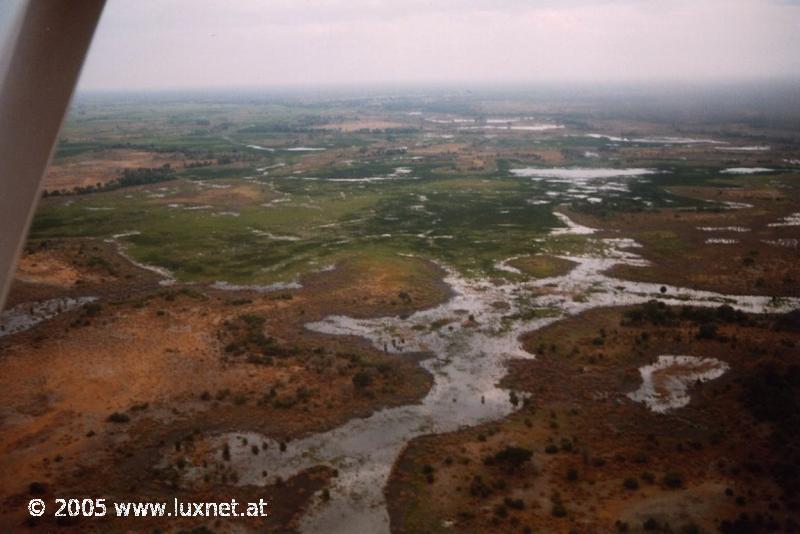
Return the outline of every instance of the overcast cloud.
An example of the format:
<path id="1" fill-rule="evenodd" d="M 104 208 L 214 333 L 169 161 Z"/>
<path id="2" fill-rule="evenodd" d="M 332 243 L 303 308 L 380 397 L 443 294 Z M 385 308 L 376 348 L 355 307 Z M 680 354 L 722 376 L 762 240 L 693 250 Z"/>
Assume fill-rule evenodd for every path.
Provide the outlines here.
<path id="1" fill-rule="evenodd" d="M 789 0 L 227 0 L 109 0 L 80 82 L 83 89 L 242 87 L 325 84 L 460 82 L 616 82 L 649 80 L 701 81 L 798 77 L 800 67 L 800 2 Z"/>

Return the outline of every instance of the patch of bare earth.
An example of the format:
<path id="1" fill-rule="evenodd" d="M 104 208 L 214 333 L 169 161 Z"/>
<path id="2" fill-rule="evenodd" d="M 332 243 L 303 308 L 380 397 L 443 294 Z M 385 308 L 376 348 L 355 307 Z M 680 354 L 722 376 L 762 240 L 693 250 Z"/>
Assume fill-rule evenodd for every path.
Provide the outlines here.
<path id="1" fill-rule="evenodd" d="M 89 152 L 75 156 L 60 159 L 51 164 L 45 175 L 44 190 L 49 191 L 71 190 L 78 187 L 94 186 L 98 184 L 104 184 L 118 178 L 120 173 L 125 169 L 146 168 L 155 168 L 168 164 L 175 166 L 183 162 L 184 157 L 179 154 L 168 154 L 128 149 L 109 149 Z"/>
<path id="2" fill-rule="evenodd" d="M 331 271 L 305 276 L 303 289 L 267 294 L 245 291 L 229 292 L 193 286 L 123 292 L 107 289 L 99 304 L 63 314 L 28 331 L 0 338 L 0 468 L 5 474 L 0 485 L 0 526 L 11 530 L 26 523 L 29 483 L 43 483 L 48 495 L 89 495 L 117 500 L 165 500 L 173 498 L 217 501 L 219 496 L 243 499 L 260 495 L 274 498 L 272 516 L 266 522 L 242 524 L 278 532 L 290 527 L 310 497 L 333 473 L 324 469 L 298 475 L 279 487 L 235 488 L 233 480 L 219 478 L 188 488 L 175 488 L 174 479 L 184 460 L 162 464 L 176 449 L 192 456 L 194 436 L 235 431 L 258 432 L 283 441 L 336 426 L 352 418 L 366 416 L 381 407 L 414 403 L 428 391 L 432 380 L 413 357 L 391 355 L 375 349 L 362 339 L 323 335 L 305 330 L 304 324 L 335 312 L 366 316 L 409 313 L 447 298 L 439 269 L 419 259 L 351 260 Z M 109 518 L 95 529 L 129 530 L 130 522 Z M 213 526 L 204 519 L 174 523 L 154 522 L 159 527 Z M 359 372 L 370 376 L 369 385 L 357 387 L 353 379 Z M 79 273 L 76 256 L 66 263 Z"/>
<path id="3" fill-rule="evenodd" d="M 151 272 L 140 269 L 119 255 L 116 244 L 87 239 L 48 239 L 28 242 L 23 252 L 6 306 L 8 308 L 20 303 L 63 297 L 96 296 L 108 297 L 144 291 L 157 287 L 158 278 Z"/>
<path id="4" fill-rule="evenodd" d="M 339 122 L 335 122 L 315 127 L 319 129 L 330 130 L 337 130 L 343 132 L 356 132 L 364 130 L 381 130 L 403 128 L 407 128 L 412 125 L 408 123 L 378 118 L 370 118 L 366 117 L 352 120 L 346 120 Z"/>

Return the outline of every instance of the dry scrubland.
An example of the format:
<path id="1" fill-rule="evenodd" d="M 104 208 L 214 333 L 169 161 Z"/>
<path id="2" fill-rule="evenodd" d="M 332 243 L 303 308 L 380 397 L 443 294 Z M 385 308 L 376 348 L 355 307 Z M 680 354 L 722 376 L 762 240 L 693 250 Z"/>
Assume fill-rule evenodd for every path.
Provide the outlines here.
<path id="1" fill-rule="evenodd" d="M 514 362 L 503 384 L 516 392 L 519 411 L 502 421 L 452 434 L 422 438 L 412 443 L 396 463 L 388 491 L 393 524 L 398 532 L 439 532 L 449 524 L 467 532 L 540 531 L 614 532 L 631 530 L 716 531 L 719 527 L 734 532 L 784 528 L 798 484 L 785 460 L 796 453 L 797 344 L 800 340 L 796 322 L 789 326 L 779 319 L 655 305 L 595 310 L 558 323 L 524 338 L 525 348 L 537 354 L 537 360 Z M 690 354 L 725 360 L 733 369 L 722 378 L 690 388 L 691 403 L 671 417 L 651 412 L 625 395 L 641 385 L 638 367 L 652 363 L 654 354 Z M 709 324 L 719 325 L 710 334 Z"/>

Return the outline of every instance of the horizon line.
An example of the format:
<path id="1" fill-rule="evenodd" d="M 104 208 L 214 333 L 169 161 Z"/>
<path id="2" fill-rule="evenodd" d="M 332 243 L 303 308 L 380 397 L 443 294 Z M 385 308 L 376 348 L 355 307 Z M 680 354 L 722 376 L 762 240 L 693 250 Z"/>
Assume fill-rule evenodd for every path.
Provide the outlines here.
<path id="1" fill-rule="evenodd" d="M 660 86 L 667 88 L 690 88 L 727 86 L 780 85 L 796 84 L 800 91 L 800 75 L 792 74 L 787 76 L 705 79 L 642 79 L 620 80 L 508 80 L 498 81 L 476 80 L 428 81 L 375 81 L 343 82 L 300 82 L 296 83 L 184 86 L 140 86 L 127 88 L 115 86 L 78 86 L 75 94 L 88 93 L 130 93 L 134 92 L 149 93 L 190 92 L 234 92 L 259 91 L 369 89 L 388 88 L 417 89 L 455 89 L 468 91 L 474 88 L 483 90 L 490 89 L 580 88 L 630 88 Z"/>

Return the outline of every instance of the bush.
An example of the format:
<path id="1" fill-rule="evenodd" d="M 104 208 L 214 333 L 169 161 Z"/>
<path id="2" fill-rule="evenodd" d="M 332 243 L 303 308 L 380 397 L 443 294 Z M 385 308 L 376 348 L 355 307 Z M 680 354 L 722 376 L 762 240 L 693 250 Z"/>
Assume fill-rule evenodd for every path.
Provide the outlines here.
<path id="1" fill-rule="evenodd" d="M 718 328 L 716 324 L 712 323 L 708 323 L 700 326 L 698 331 L 697 338 L 700 339 L 707 339 L 714 340 L 717 336 Z"/>
<path id="2" fill-rule="evenodd" d="M 521 499 L 513 499 L 509 497 L 504 497 L 504 505 L 509 508 L 517 510 L 523 510 L 525 507 L 524 501 Z"/>
<path id="3" fill-rule="evenodd" d="M 638 325 L 648 323 L 655 325 L 667 325 L 674 324 L 676 319 L 675 315 L 671 309 L 665 303 L 655 300 L 651 300 L 644 304 L 627 311 L 624 314 L 624 323 Z"/>
<path id="4" fill-rule="evenodd" d="M 718 320 L 724 323 L 735 323 L 744 324 L 748 322 L 748 318 L 746 314 L 740 310 L 735 309 L 729 305 L 721 305 L 716 310 L 716 315 Z"/>
<path id="5" fill-rule="evenodd" d="M 258 329 L 262 328 L 265 323 L 265 318 L 258 315 L 252 314 L 243 314 L 238 317 L 246 324 L 248 328 L 253 329 Z"/>
<path id="6" fill-rule="evenodd" d="M 94 317 L 100 314 L 102 310 L 102 305 L 96 302 L 92 302 L 84 305 L 84 309 L 86 316 L 90 317 Z"/>
<path id="7" fill-rule="evenodd" d="M 631 490 L 637 490 L 639 487 L 639 483 L 637 479 L 633 478 L 626 478 L 623 483 L 623 485 L 626 489 Z"/>
<path id="8" fill-rule="evenodd" d="M 369 386 L 372 382 L 372 378 L 367 372 L 362 370 L 358 372 L 353 376 L 352 381 L 354 385 L 357 389 L 363 389 Z"/>
<path id="9" fill-rule="evenodd" d="M 470 486 L 470 494 L 473 496 L 477 496 L 482 498 L 486 498 L 492 494 L 492 489 L 483 481 L 481 476 L 475 475 L 472 480 Z"/>
<path id="10" fill-rule="evenodd" d="M 648 518 L 643 524 L 643 529 L 647 531 L 659 530 L 660 526 L 657 521 L 653 518 Z"/>
<path id="11" fill-rule="evenodd" d="M 677 489 L 683 487 L 683 480 L 682 476 L 678 473 L 674 472 L 670 472 L 665 474 L 663 478 L 663 482 L 668 488 L 673 489 Z"/>
<path id="12" fill-rule="evenodd" d="M 513 446 L 509 446 L 495 454 L 494 459 L 497 463 L 501 463 L 506 465 L 510 468 L 515 469 L 520 467 L 531 460 L 533 453 L 531 450 L 520 447 Z"/>
<path id="13" fill-rule="evenodd" d="M 130 421 L 130 417 L 126 414 L 118 412 L 114 412 L 106 419 L 110 422 L 117 423 L 127 423 Z"/>
<path id="14" fill-rule="evenodd" d="M 42 495 L 46 493 L 48 489 L 47 484 L 42 482 L 30 482 L 28 490 L 31 495 Z"/>
<path id="15" fill-rule="evenodd" d="M 268 366 L 274 363 L 273 357 L 269 356 L 261 355 L 251 354 L 247 356 L 247 363 L 258 365 L 264 365 Z"/>

